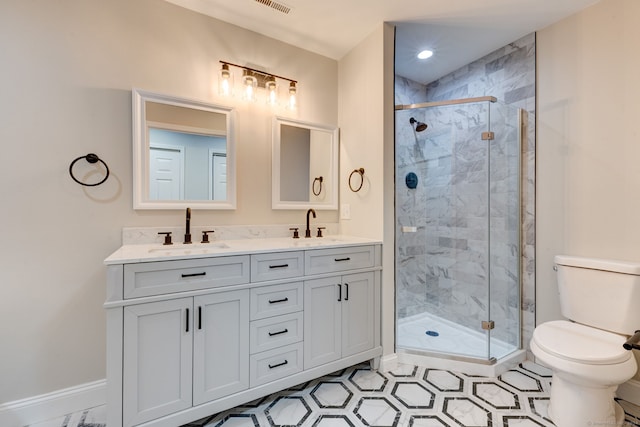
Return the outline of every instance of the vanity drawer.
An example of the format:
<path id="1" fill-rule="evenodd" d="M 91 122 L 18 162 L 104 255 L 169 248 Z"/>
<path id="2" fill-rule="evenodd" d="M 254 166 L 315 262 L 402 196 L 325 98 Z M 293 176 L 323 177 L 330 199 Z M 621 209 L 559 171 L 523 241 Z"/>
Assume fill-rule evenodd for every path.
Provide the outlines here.
<path id="1" fill-rule="evenodd" d="M 303 343 L 301 342 L 280 348 L 256 354 L 250 356 L 250 387 L 255 387 L 302 371 L 303 363 Z"/>
<path id="2" fill-rule="evenodd" d="M 124 265 L 124 299 L 210 288 L 215 287 L 250 283 L 250 258 L 247 254 L 242 256 L 235 256 L 198 259 L 130 264 Z"/>
<path id="3" fill-rule="evenodd" d="M 305 252 L 305 273 L 308 275 L 343 271 L 356 269 L 373 267 L 375 265 L 374 246 L 370 245 L 366 246 L 357 246 L 344 248 L 309 250 Z"/>
<path id="4" fill-rule="evenodd" d="M 251 282 L 257 282 L 290 278 L 303 276 L 304 272 L 304 258 L 302 251 L 288 252 L 251 255 Z"/>
<path id="5" fill-rule="evenodd" d="M 256 320 L 301 311 L 303 308 L 303 282 L 294 282 L 280 285 L 273 285 L 260 287 L 251 289 L 250 306 L 250 313 L 251 320 Z"/>
<path id="6" fill-rule="evenodd" d="M 253 354 L 280 347 L 302 341 L 303 335 L 303 312 L 290 314 L 250 322 L 250 353 Z"/>

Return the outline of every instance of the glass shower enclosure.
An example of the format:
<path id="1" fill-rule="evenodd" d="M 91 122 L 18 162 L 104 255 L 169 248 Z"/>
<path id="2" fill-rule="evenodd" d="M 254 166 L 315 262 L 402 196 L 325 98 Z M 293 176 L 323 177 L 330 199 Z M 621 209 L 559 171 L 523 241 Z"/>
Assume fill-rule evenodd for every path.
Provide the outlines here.
<path id="1" fill-rule="evenodd" d="M 396 351 L 492 364 L 521 347 L 520 281 L 521 185 L 521 150 L 526 111 L 498 102 L 493 96 L 397 106 L 395 115 L 396 213 Z"/>

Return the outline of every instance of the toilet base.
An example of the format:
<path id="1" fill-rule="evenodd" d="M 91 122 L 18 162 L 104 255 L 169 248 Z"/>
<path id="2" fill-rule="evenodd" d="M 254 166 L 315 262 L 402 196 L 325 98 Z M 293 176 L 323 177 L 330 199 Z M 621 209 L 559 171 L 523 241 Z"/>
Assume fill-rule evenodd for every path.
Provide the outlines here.
<path id="1" fill-rule="evenodd" d="M 548 415 L 557 427 L 595 426 L 620 427 L 624 424 L 624 411 L 614 400 L 614 396 L 617 386 L 601 387 L 590 387 L 579 385 L 561 378 L 555 372 L 552 378 L 550 403 L 548 409 Z"/>

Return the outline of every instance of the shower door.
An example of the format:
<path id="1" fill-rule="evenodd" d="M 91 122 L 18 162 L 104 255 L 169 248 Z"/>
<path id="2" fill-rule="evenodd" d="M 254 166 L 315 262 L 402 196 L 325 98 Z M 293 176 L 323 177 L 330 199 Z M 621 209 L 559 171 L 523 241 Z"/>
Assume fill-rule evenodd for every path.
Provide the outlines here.
<path id="1" fill-rule="evenodd" d="M 521 307 L 520 266 L 521 258 L 521 202 L 521 162 L 522 144 L 526 134 L 526 129 L 523 125 L 527 122 L 526 111 L 500 103 L 491 103 L 490 108 L 490 125 L 493 137 L 489 146 L 489 158 L 490 166 L 489 173 L 490 219 L 489 300 L 489 316 L 492 321 L 492 328 L 489 332 L 490 342 L 490 357 L 498 359 L 521 347 Z"/>
<path id="2" fill-rule="evenodd" d="M 492 315 L 503 310 L 503 299 L 514 297 L 505 289 L 513 283 L 503 280 L 499 286 L 491 286 L 492 275 L 499 276 L 512 273 L 499 268 L 504 259 L 503 250 L 514 248 L 508 244 L 500 245 L 500 256 L 492 256 L 495 227 L 510 226 L 518 230 L 517 218 L 502 215 L 513 194 L 503 191 L 505 174 L 511 177 L 511 172 L 505 171 L 502 158 L 508 137 L 501 135 L 501 145 L 497 146 L 495 132 L 500 126 L 492 124 L 495 102 L 462 100 L 458 101 L 426 104 L 396 111 L 396 344 L 398 350 L 431 353 L 491 362 L 494 356 L 490 346 L 494 341 L 491 337 L 498 329 Z M 501 228 L 498 233 L 499 241 L 508 233 Z M 499 322 L 501 338 L 507 322 Z M 427 124 L 426 129 L 418 131 L 418 124 Z M 493 296 L 499 296 L 500 300 L 494 303 Z"/>

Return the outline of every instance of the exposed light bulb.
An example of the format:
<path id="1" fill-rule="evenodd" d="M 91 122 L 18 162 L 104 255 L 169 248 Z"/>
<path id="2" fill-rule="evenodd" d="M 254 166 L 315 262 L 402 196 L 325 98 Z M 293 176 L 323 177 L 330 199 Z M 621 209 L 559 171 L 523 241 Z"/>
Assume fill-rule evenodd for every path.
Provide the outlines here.
<path id="1" fill-rule="evenodd" d="M 223 64 L 219 74 L 219 84 L 218 91 L 221 96 L 231 96 L 233 88 L 233 76 L 230 71 L 228 64 Z"/>
<path id="2" fill-rule="evenodd" d="M 274 107 L 278 105 L 278 89 L 277 84 L 274 77 L 269 77 L 266 82 L 265 86 L 267 93 L 267 97 L 266 101 L 268 105 Z"/>
<path id="3" fill-rule="evenodd" d="M 256 99 L 256 92 L 257 80 L 254 76 L 250 75 L 249 71 L 245 69 L 243 73 L 244 97 L 245 100 L 254 102 Z"/>
<path id="4" fill-rule="evenodd" d="M 295 82 L 291 82 L 289 87 L 289 91 L 288 108 L 294 111 L 297 107 L 297 89 L 296 84 Z"/>

